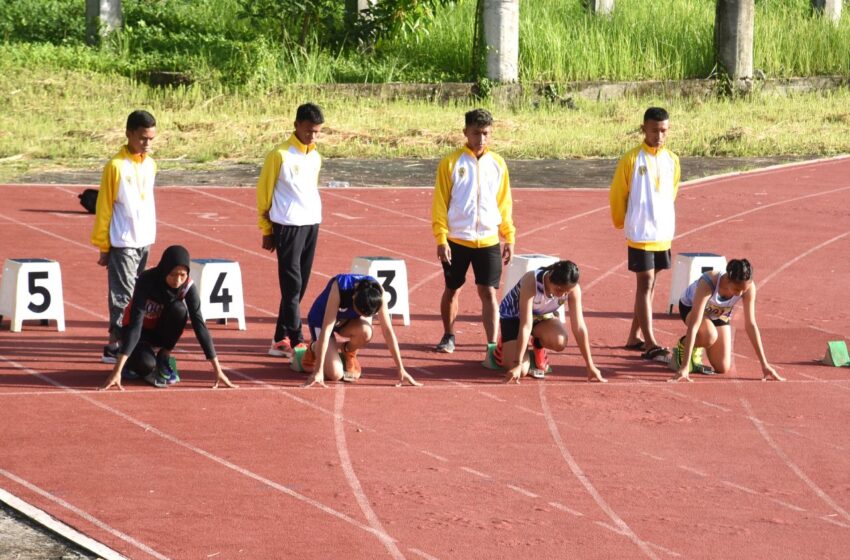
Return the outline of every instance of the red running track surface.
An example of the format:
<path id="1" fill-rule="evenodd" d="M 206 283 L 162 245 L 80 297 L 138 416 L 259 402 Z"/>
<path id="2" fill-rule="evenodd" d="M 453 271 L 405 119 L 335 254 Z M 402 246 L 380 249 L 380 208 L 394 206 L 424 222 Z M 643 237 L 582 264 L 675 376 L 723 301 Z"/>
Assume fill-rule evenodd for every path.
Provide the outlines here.
<path id="1" fill-rule="evenodd" d="M 279 299 L 274 256 L 261 250 L 252 188 L 163 188 L 158 190 L 159 234 L 151 261 L 169 244 L 184 243 L 195 258 L 228 258 L 241 263 L 249 326 L 243 333 L 232 324 L 211 326 L 219 356 L 239 390 L 209 390 L 211 372 L 190 332 L 178 348 L 184 382 L 165 391 L 127 382 L 127 392 L 94 392 L 111 368 L 97 362 L 106 332 L 106 277 L 88 240 L 93 218 L 81 211 L 71 186 L 2 186 L 0 256 L 44 257 L 62 262 L 67 331 L 28 323 L 21 334 L 0 332 L 0 486 L 131 558 L 844 558 L 850 547 L 850 371 L 816 364 L 829 340 L 843 339 L 850 328 L 846 286 L 850 271 L 850 159 L 840 159 L 707 180 L 683 186 L 677 203 L 679 234 L 673 252 L 706 251 L 752 260 L 759 289 L 758 317 L 768 357 L 790 381 L 766 384 L 737 314 L 734 372 L 686 384 L 668 385 L 669 370 L 623 349 L 633 298 L 633 276 L 626 271 L 623 233 L 611 228 L 606 190 L 514 190 L 518 253 L 552 253 L 579 263 L 594 357 L 610 384 L 588 384 L 577 348 L 551 355 L 553 375 L 509 387 L 480 365 L 484 340 L 477 298 L 469 288 L 462 293 L 457 352 L 440 356 L 430 351 L 441 335 L 438 304 L 442 281 L 430 229 L 429 189 L 324 189 L 324 217 L 308 305 L 331 275 L 348 270 L 354 255 L 387 255 L 405 258 L 410 279 L 412 326 L 395 325 L 408 369 L 425 387 L 394 388 L 395 370 L 379 335 L 361 354 L 366 374 L 359 384 L 300 389 L 305 377 L 266 353 Z M 680 318 L 666 314 L 670 273 L 660 276 L 655 305 L 657 334 L 669 346 L 684 332 Z"/>

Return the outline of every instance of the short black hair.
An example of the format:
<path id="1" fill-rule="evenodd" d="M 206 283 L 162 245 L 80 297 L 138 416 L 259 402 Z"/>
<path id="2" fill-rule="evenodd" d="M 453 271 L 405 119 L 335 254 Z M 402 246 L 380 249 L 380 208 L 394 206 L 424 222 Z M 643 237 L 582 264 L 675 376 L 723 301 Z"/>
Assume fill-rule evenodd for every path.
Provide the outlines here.
<path id="1" fill-rule="evenodd" d="M 643 121 L 646 122 L 650 120 L 661 122 L 664 121 L 669 120 L 669 114 L 664 108 L 658 107 L 650 107 L 645 111 Z"/>
<path id="2" fill-rule="evenodd" d="M 309 121 L 315 124 L 324 124 L 324 117 L 321 108 L 317 105 L 313 103 L 306 103 L 301 105 L 297 108 L 295 120 L 297 122 Z"/>
<path id="3" fill-rule="evenodd" d="M 493 117 L 490 112 L 482 108 L 478 108 L 465 113 L 465 127 L 474 126 L 481 128 L 493 125 Z"/>
<path id="4" fill-rule="evenodd" d="M 356 310 L 364 316 L 373 316 L 380 308 L 383 303 L 383 292 L 379 283 L 373 280 L 361 280 L 355 287 L 353 295 L 353 304 Z"/>
<path id="5" fill-rule="evenodd" d="M 156 120 L 152 114 L 144 110 L 135 110 L 127 117 L 126 129 L 130 131 L 146 128 L 152 128 L 156 126 Z"/>
<path id="6" fill-rule="evenodd" d="M 554 284 L 560 286 L 568 286 L 577 284 L 579 280 L 579 270 L 576 264 L 568 260 L 562 260 L 545 267 L 545 270 L 549 272 L 549 280 Z"/>
<path id="7" fill-rule="evenodd" d="M 726 271 L 731 281 L 736 282 L 744 282 L 752 279 L 752 268 L 750 262 L 746 259 L 733 259 L 727 264 Z"/>

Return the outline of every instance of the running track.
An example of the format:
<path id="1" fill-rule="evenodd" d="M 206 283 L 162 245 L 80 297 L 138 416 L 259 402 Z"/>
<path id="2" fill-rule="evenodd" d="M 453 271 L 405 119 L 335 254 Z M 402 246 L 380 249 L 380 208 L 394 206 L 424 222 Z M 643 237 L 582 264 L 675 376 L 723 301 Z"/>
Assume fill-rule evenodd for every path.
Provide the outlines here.
<path id="1" fill-rule="evenodd" d="M 378 335 L 362 354 L 366 377 L 358 384 L 301 390 L 303 377 L 266 353 L 278 299 L 274 256 L 262 251 L 254 216 L 254 189 L 165 187 L 158 191 L 159 235 L 152 262 L 169 243 L 184 243 L 195 258 L 229 258 L 241 262 L 249 326 L 243 333 L 232 325 L 211 325 L 219 356 L 240 390 L 208 390 L 212 373 L 190 333 L 178 349 L 185 382 L 164 391 L 128 382 L 126 392 L 94 393 L 110 369 L 97 361 L 104 338 L 106 279 L 88 239 L 93 218 L 77 206 L 78 186 L 0 186 L 0 256 L 57 258 L 63 269 L 67 332 L 28 323 L 21 334 L 0 332 L 0 488 L 131 558 L 760 558 L 844 558 L 850 547 L 850 371 L 817 365 L 828 340 L 844 339 L 850 327 L 846 285 L 850 272 L 850 159 L 839 159 L 706 180 L 681 187 L 675 252 L 708 251 L 752 260 L 759 289 L 758 315 L 767 355 L 789 382 L 764 384 L 738 315 L 734 372 L 685 385 L 664 383 L 670 371 L 619 348 L 625 339 L 633 291 L 621 233 L 610 226 L 606 190 L 514 190 L 518 253 L 552 253 L 579 263 L 594 357 L 610 384 L 587 384 L 576 347 L 553 357 L 554 375 L 508 387 L 479 365 L 483 343 L 476 296 L 468 288 L 461 298 L 459 349 L 448 357 L 429 352 L 441 333 L 437 309 L 441 279 L 430 229 L 429 189 L 324 189 L 325 221 L 307 301 L 311 301 L 331 275 L 348 269 L 353 255 L 393 255 L 405 258 L 410 278 L 412 327 L 395 326 L 408 369 L 425 388 L 393 388 L 395 371 Z M 672 345 L 684 329 L 678 317 L 666 315 L 670 275 L 664 274 L 656 296 L 656 326 L 661 340 Z"/>

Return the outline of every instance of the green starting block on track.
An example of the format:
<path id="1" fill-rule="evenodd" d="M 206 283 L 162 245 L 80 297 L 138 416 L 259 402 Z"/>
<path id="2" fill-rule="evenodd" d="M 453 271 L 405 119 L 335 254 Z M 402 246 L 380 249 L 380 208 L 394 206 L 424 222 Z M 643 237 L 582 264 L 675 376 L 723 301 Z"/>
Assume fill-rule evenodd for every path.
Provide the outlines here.
<path id="1" fill-rule="evenodd" d="M 485 358 L 482 363 L 482 366 L 488 369 L 495 370 L 501 370 L 503 369 L 498 363 L 495 358 L 495 351 L 497 347 L 497 343 L 488 343 Z"/>
<path id="2" fill-rule="evenodd" d="M 825 355 L 822 361 L 823 364 L 836 367 L 850 367 L 850 356 L 848 356 L 848 349 L 845 341 L 829 341 Z"/>

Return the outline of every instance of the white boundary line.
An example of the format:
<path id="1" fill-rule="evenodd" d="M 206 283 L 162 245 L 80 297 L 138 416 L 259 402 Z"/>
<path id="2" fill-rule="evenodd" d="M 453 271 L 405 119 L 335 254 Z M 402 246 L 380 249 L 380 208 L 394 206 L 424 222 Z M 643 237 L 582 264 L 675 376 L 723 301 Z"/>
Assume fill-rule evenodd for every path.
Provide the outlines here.
<path id="1" fill-rule="evenodd" d="M 121 554 L 81 533 L 50 515 L 44 511 L 24 501 L 10 493 L 0 488 L 0 500 L 8 505 L 23 515 L 78 546 L 95 554 L 107 560 L 127 560 Z M 65 508 L 116 537 L 160 560 L 169 559 L 155 550 L 107 524 L 64 500 L 9 472 L 4 469 L 0 468 L 0 475 L 5 477 Z"/>
<path id="2" fill-rule="evenodd" d="M 806 475 L 800 467 L 793 462 L 771 436 L 760 419 L 754 415 L 753 409 L 747 399 L 741 398 L 742 405 L 746 411 L 749 419 L 755 427 L 760 435 L 776 454 L 795 475 L 803 482 L 823 501 L 834 511 L 846 520 L 850 522 L 850 514 L 839 505 L 824 491 L 813 481 Z"/>
<path id="3" fill-rule="evenodd" d="M 345 393 L 345 387 L 340 384 L 336 386 L 333 419 L 336 445 L 341 467 L 347 482 L 361 510 L 367 519 L 370 526 L 376 530 L 375 534 L 393 558 L 397 560 L 405 558 L 393 540 L 386 531 L 377 515 L 370 505 L 369 501 L 355 472 L 351 460 L 346 441 L 343 412 Z"/>
<path id="4" fill-rule="evenodd" d="M 561 437 L 559 429 L 550 409 L 545 394 L 545 383 L 539 383 L 538 388 L 539 398 L 549 431 L 561 454 L 571 471 L 601 509 L 616 525 L 615 531 L 627 537 L 649 558 L 658 560 L 657 556 L 650 548 L 648 544 L 637 536 L 628 525 L 607 503 L 575 460 Z"/>

